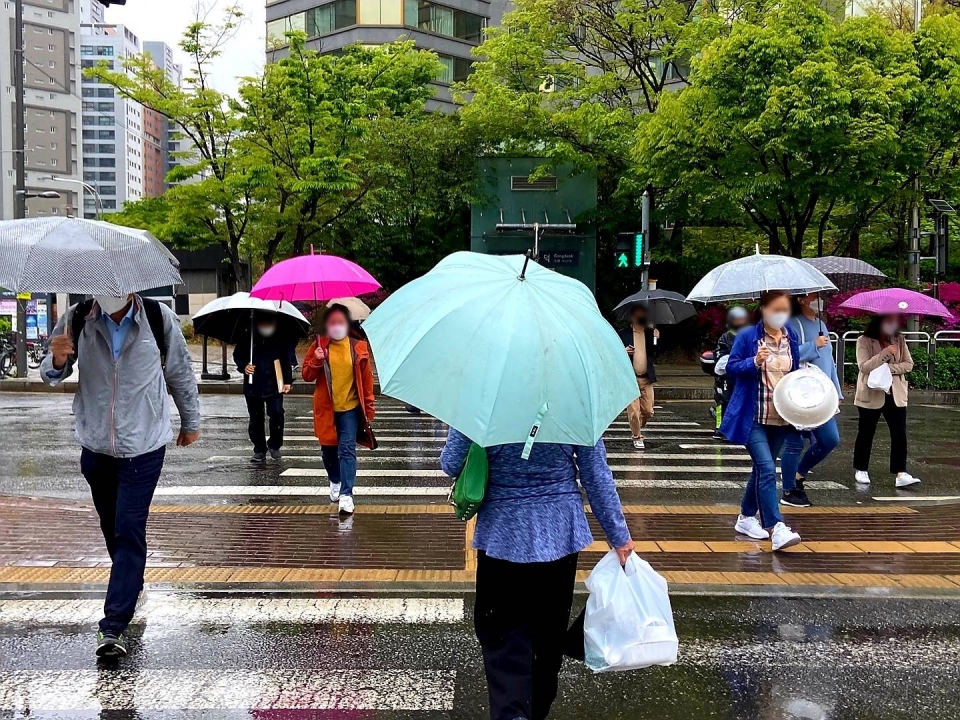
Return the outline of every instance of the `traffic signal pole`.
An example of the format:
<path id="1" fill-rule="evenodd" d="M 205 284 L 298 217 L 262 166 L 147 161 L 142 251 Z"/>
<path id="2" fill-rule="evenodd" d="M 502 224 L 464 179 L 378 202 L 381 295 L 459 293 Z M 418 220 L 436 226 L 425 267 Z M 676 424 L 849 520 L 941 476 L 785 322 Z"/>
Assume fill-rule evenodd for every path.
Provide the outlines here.
<path id="1" fill-rule="evenodd" d="M 641 230 L 643 237 L 643 261 L 641 279 L 641 290 L 645 291 L 649 289 L 649 251 L 650 225 L 650 194 L 649 190 L 645 190 L 642 195 L 641 214 Z"/>

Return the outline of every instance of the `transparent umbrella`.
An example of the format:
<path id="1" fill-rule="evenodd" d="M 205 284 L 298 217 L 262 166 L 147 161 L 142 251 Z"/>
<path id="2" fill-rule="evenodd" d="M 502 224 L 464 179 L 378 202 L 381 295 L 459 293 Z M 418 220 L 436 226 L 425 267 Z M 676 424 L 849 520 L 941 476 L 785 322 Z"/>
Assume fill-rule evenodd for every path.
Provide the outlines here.
<path id="1" fill-rule="evenodd" d="M 757 247 L 756 254 L 737 259 L 718 266 L 701 279 L 687 297 L 687 301 L 708 303 L 735 300 L 757 299 L 766 290 L 786 290 L 795 295 L 838 289 L 820 270 L 800 259 L 778 255 L 762 255 Z"/>

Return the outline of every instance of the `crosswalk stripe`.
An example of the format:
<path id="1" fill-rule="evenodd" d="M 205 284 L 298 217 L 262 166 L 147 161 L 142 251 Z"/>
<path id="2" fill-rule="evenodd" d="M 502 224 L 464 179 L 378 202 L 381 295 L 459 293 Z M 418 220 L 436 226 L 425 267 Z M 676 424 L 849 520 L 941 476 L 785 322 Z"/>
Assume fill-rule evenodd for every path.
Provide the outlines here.
<path id="1" fill-rule="evenodd" d="M 314 497 L 326 497 L 329 493 L 329 486 L 291 486 L 273 485 L 255 486 L 233 485 L 212 485 L 210 486 L 183 486 L 158 488 L 155 493 L 155 497 L 170 496 L 268 496 L 297 497 L 307 496 Z M 357 485 L 354 489 L 354 496 L 382 496 L 386 497 L 429 496 L 446 497 L 449 493 L 449 486 L 371 486 Z"/>
<path id="2" fill-rule="evenodd" d="M 405 670 L 280 669 L 118 669 L 106 676 L 95 668 L 65 670 L 14 670 L 0 673 L 0 709 L 24 715 L 38 711 L 121 710 L 155 711 L 166 710 L 332 710 L 453 711 L 456 671 L 436 670 L 409 671 Z"/>
<path id="3" fill-rule="evenodd" d="M 391 435 L 377 435 L 378 441 L 408 442 L 422 440 L 433 442 L 446 440 L 446 433 L 439 435 L 428 434 L 431 429 L 427 427 L 423 430 L 410 430 L 399 428 L 387 428 Z M 698 435 L 705 434 L 712 434 L 712 430 L 700 429 L 652 428 L 647 427 L 644 431 L 644 435 L 665 435 L 655 439 L 695 439 L 684 435 L 667 435 L 671 433 L 682 432 L 686 434 Z M 316 442 L 317 438 L 313 435 L 291 434 L 284 436 L 284 442 L 298 442 L 307 441 Z M 631 440 L 630 434 L 608 433 L 604 435 L 604 439 L 619 440 Z"/>
<path id="4" fill-rule="evenodd" d="M 649 452 L 641 453 L 607 453 L 608 460 L 630 460 L 642 463 L 648 460 L 708 460 L 715 459 L 745 461 L 750 461 L 751 457 L 747 454 L 725 454 L 720 458 L 713 454 L 705 453 L 653 453 Z M 381 448 L 370 454 L 365 453 L 358 456 L 358 461 L 361 465 L 365 462 L 386 462 L 398 460 L 416 460 L 424 462 L 438 462 L 440 454 L 434 451 L 431 455 L 422 454 L 413 459 L 405 449 L 395 448 Z M 214 455 L 207 458 L 206 462 L 217 463 L 240 461 L 249 463 L 250 453 L 244 454 Z M 283 459 L 288 460 L 318 460 L 320 455 L 319 450 L 312 454 L 284 454 Z"/>
<path id="5" fill-rule="evenodd" d="M 695 474 L 699 473 L 726 474 L 749 473 L 751 466 L 668 466 L 662 465 L 640 466 L 629 466 L 613 465 L 609 468 L 616 473 L 672 473 Z M 436 469 L 358 469 L 357 477 L 446 477 L 442 470 Z M 326 471 L 321 468 L 289 468 L 280 473 L 280 477 L 327 477 Z"/>
<path id="6" fill-rule="evenodd" d="M 182 624 L 214 623 L 235 625 L 274 622 L 313 623 L 352 622 L 357 623 L 398 623 L 403 624 L 454 623 L 463 620 L 464 604 L 463 599 L 433 598 L 217 598 L 197 598 L 151 593 L 149 600 L 135 616 L 135 623 L 147 620 L 152 623 L 166 621 Z M 103 601 L 86 599 L 38 600 L 0 600 L 0 624 L 82 625 L 97 622 L 103 615 Z"/>
<path id="7" fill-rule="evenodd" d="M 615 482 L 619 488 L 660 489 L 743 489 L 746 485 L 746 481 L 728 480 L 691 480 L 669 479 L 650 480 L 638 479 L 619 479 Z M 848 488 L 842 484 L 830 481 L 808 481 L 804 484 L 807 489 L 830 491 L 848 490 Z"/>
<path id="8" fill-rule="evenodd" d="M 710 449 L 722 451 L 737 450 L 741 450 L 746 447 L 743 445 L 724 443 L 702 444 L 688 444 L 682 443 L 678 445 L 683 450 L 694 449 Z"/>

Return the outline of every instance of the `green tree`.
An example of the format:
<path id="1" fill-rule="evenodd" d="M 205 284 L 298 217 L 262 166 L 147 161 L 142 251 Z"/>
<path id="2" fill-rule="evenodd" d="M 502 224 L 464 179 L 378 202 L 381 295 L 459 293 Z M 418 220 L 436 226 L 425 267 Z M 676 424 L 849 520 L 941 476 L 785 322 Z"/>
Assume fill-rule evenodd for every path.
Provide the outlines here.
<path id="1" fill-rule="evenodd" d="M 111 68 L 104 62 L 86 71 L 86 75 L 113 86 L 122 95 L 155 110 L 175 122 L 182 136 L 190 142 L 192 148 L 181 153 L 180 164 L 168 175 L 168 180 L 179 184 L 165 194 L 164 239 L 171 238 L 195 247 L 219 244 L 228 258 L 235 283 L 242 286 L 244 275 L 241 257 L 257 211 L 256 187 L 246 169 L 246 159 L 236 145 L 242 122 L 227 96 L 210 85 L 210 69 L 242 18 L 238 7 L 229 7 L 220 23 L 194 22 L 187 28 L 179 45 L 188 58 L 182 86 L 175 85 L 147 54 L 123 59 L 123 68 Z"/>
<path id="2" fill-rule="evenodd" d="M 768 237 L 772 251 L 801 256 L 811 228 L 822 237 L 837 206 L 844 203 L 856 208 L 872 207 L 902 189 L 917 160 L 923 131 L 903 132 L 917 116 L 922 90 L 910 36 L 892 29 L 878 16 L 837 21 L 811 0 L 788 0 L 768 6 L 754 18 L 735 21 L 729 35 L 712 42 L 695 62 L 688 89 L 662 99 L 658 112 L 641 127 L 634 150 L 640 179 L 668 189 L 668 201 L 688 210 L 695 207 L 702 221 L 750 221 Z"/>

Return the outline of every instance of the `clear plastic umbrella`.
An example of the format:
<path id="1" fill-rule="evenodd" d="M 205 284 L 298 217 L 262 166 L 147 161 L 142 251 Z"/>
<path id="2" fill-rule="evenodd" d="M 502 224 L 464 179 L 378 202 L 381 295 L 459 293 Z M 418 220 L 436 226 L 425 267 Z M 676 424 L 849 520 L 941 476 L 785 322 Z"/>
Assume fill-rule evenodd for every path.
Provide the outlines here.
<path id="1" fill-rule="evenodd" d="M 812 265 L 796 258 L 778 255 L 762 255 L 758 246 L 756 254 L 725 263 L 714 269 L 701 279 L 687 297 L 687 301 L 707 303 L 734 300 L 756 299 L 764 292 L 772 290 L 785 290 L 797 295 L 823 291 L 836 291 L 836 287 L 826 276 Z"/>

